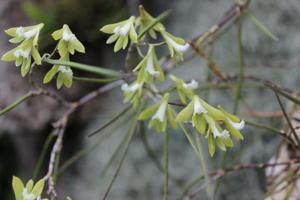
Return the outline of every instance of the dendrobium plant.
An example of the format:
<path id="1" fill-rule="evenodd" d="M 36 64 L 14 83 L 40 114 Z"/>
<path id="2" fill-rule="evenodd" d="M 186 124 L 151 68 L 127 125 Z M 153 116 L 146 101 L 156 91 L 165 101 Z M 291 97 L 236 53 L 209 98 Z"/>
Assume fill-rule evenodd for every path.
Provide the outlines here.
<path id="1" fill-rule="evenodd" d="M 122 83 L 121 89 L 123 92 L 125 103 L 130 103 L 138 115 L 138 120 L 148 121 L 148 128 L 155 127 L 157 132 L 163 132 L 168 139 L 167 128 L 176 129 L 178 125 L 182 128 L 195 151 L 199 155 L 201 144 L 197 142 L 197 148 L 189 135 L 184 128 L 185 123 L 191 124 L 197 137 L 202 135 L 208 142 L 208 150 L 210 155 L 213 156 L 215 152 L 215 146 L 224 151 L 233 146 L 233 139 L 242 140 L 243 136 L 240 132 L 246 123 L 238 117 L 227 112 L 220 106 L 216 107 L 212 106 L 200 97 L 196 90 L 200 84 L 194 80 L 187 82 L 171 74 L 168 76 L 173 82 L 181 103 L 175 103 L 169 102 L 174 88 L 168 88 L 164 90 L 159 86 L 167 84 L 157 85 L 158 81 L 162 84 L 165 79 L 165 75 L 156 52 L 157 48 L 167 47 L 175 64 L 179 61 L 183 60 L 184 54 L 189 48 L 189 43 L 184 40 L 169 33 L 161 22 L 161 17 L 154 18 L 140 5 L 140 17 L 132 16 L 125 20 L 117 23 L 106 25 L 99 30 L 110 35 L 106 43 L 109 44 L 115 42 L 114 48 L 114 52 L 125 49 L 130 45 L 130 49 L 135 47 L 141 58 L 137 61 L 138 65 L 131 67 L 134 69 L 123 73 L 118 71 L 72 62 L 70 62 L 70 55 L 74 55 L 76 52 L 85 53 L 85 48 L 70 29 L 68 25 L 64 25 L 61 29 L 57 30 L 52 33 L 52 38 L 58 42 L 55 48 L 51 54 L 45 53 L 41 58 L 38 48 L 38 41 L 41 30 L 45 24 L 41 24 L 25 27 L 15 27 L 4 31 L 13 38 L 8 41 L 19 45 L 2 56 L 2 60 L 7 61 L 14 61 L 16 66 L 21 66 L 21 73 L 23 77 L 33 68 L 30 66 L 39 65 L 45 63 L 53 65 L 43 79 L 43 83 L 48 83 L 56 76 L 56 86 L 59 90 L 63 85 L 70 89 L 74 78 L 72 68 L 77 68 L 77 69 L 103 76 L 107 76 L 108 79 L 93 79 L 93 82 L 110 82 L 118 80 L 111 85 Z M 28 181 L 26 187 L 18 177 L 13 177 L 12 183 L 16 200 L 40 200 L 44 189 L 45 180 L 43 178 L 35 184 L 32 180 Z M 5 109 L 3 113 L 7 112 L 29 96 L 25 96 L 12 105 Z M 173 108 L 174 105 L 185 107 L 176 114 Z M 94 93 L 83 100 L 97 96 L 99 89 Z M 51 58 L 58 53 L 59 58 L 55 60 Z M 49 190 L 53 189 L 51 183 L 49 183 Z M 128 58 L 132 54 L 128 50 Z M 150 100 L 155 102 L 149 106 Z M 156 37 L 158 33 L 162 37 Z M 86 78 L 91 81 L 92 78 Z"/>

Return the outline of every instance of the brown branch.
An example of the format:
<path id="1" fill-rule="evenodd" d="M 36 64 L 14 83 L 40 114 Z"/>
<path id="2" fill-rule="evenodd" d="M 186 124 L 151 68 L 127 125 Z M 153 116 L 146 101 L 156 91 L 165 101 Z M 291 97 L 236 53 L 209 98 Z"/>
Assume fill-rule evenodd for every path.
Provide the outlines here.
<path id="1" fill-rule="evenodd" d="M 48 166 L 48 170 L 44 178 L 45 181 L 48 181 L 48 189 L 47 193 L 56 196 L 56 194 L 54 186 L 55 185 L 54 178 L 55 162 L 62 149 L 65 130 L 69 116 L 73 113 L 80 107 L 84 105 L 93 99 L 99 96 L 104 93 L 109 91 L 119 86 L 124 82 L 123 80 L 119 80 L 106 85 L 100 88 L 89 93 L 78 100 L 70 104 L 69 109 L 64 113 L 60 119 L 53 123 L 54 130 L 54 134 L 58 136 L 53 147 L 50 154 L 50 158 Z"/>

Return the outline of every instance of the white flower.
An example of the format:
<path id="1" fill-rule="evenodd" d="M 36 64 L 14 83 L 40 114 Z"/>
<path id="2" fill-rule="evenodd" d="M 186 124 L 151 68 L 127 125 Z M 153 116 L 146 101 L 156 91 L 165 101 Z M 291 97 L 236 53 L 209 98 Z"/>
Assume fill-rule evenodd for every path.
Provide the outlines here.
<path id="1" fill-rule="evenodd" d="M 34 200 L 35 198 L 34 194 L 30 193 L 28 193 L 26 188 L 23 188 L 22 197 L 23 195 L 23 200 Z"/>
<path id="2" fill-rule="evenodd" d="M 126 92 L 133 92 L 133 93 L 137 91 L 142 85 L 142 84 L 135 82 L 137 83 L 133 83 L 133 84 L 129 86 L 127 83 L 122 84 L 121 89 Z"/>
<path id="3" fill-rule="evenodd" d="M 186 89 L 194 89 L 198 88 L 198 82 L 194 80 L 193 80 L 189 83 L 183 83 L 183 87 Z"/>
<path id="4" fill-rule="evenodd" d="M 24 33 L 24 37 L 27 39 L 34 37 L 39 31 L 39 28 L 37 27 L 33 29 Z"/>
<path id="5" fill-rule="evenodd" d="M 14 56 L 17 58 L 22 57 L 26 59 L 29 57 L 31 50 L 30 48 L 25 51 L 21 50 L 23 49 L 18 49 L 14 52 Z"/>
<path id="6" fill-rule="evenodd" d="M 194 111 L 193 115 L 200 114 L 198 113 L 202 113 L 206 114 L 208 112 L 201 104 L 198 96 L 194 96 Z"/>
<path id="7" fill-rule="evenodd" d="M 65 74 L 69 77 L 72 77 L 73 75 L 73 73 L 71 69 L 61 65 L 60 67 L 59 65 L 59 71 Z"/>
<path id="8" fill-rule="evenodd" d="M 238 130 L 242 130 L 244 128 L 245 122 L 246 121 L 242 120 L 238 123 L 234 122 L 228 118 L 229 123 L 236 129 Z"/>
<path id="9" fill-rule="evenodd" d="M 210 126 L 211 130 L 213 134 L 214 138 L 220 137 L 225 139 L 230 137 L 229 133 L 226 129 L 221 132 L 220 132 L 216 126 L 214 121 L 211 121 Z"/>
<path id="10" fill-rule="evenodd" d="M 152 116 L 152 121 L 153 119 L 157 119 L 161 122 L 164 122 L 166 113 L 167 105 L 167 101 L 163 101 L 159 107 L 159 108 L 156 113 Z"/>
<path id="11" fill-rule="evenodd" d="M 188 49 L 190 45 L 187 43 L 186 43 L 183 45 L 177 43 L 172 39 L 170 37 L 166 37 L 167 41 L 173 46 L 173 48 L 180 52 L 184 52 Z"/>
<path id="12" fill-rule="evenodd" d="M 67 32 L 69 31 L 64 30 L 62 36 L 62 40 L 68 42 L 68 41 L 72 41 L 76 40 L 76 36 L 72 33 Z"/>
<path id="13" fill-rule="evenodd" d="M 153 57 L 152 53 L 150 53 L 147 59 L 147 64 L 145 70 L 147 72 L 151 75 L 155 76 L 153 77 L 158 77 L 160 73 L 154 69 L 153 61 Z"/>
<path id="14" fill-rule="evenodd" d="M 24 29 L 21 25 L 20 27 L 16 28 L 16 35 L 19 37 L 24 37 Z"/>
<path id="15" fill-rule="evenodd" d="M 129 31 L 132 25 L 132 21 L 130 19 L 127 23 L 122 26 L 118 26 L 112 31 L 115 33 L 122 36 L 128 35 L 127 34 Z"/>

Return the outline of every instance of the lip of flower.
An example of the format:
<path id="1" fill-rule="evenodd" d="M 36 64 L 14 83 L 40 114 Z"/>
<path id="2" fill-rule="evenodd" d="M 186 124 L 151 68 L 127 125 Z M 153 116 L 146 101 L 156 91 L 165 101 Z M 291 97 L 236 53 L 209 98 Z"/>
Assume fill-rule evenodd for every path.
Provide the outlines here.
<path id="1" fill-rule="evenodd" d="M 26 59 L 28 58 L 31 50 L 30 48 L 25 51 L 21 50 L 22 49 L 18 49 L 14 52 L 14 56 L 17 58 L 22 57 Z"/>
<path id="2" fill-rule="evenodd" d="M 147 63 L 145 71 L 149 73 L 149 74 L 154 76 L 155 77 L 159 76 L 160 73 L 154 69 L 153 62 L 153 58 L 152 54 L 150 54 L 147 59 Z"/>
<path id="3" fill-rule="evenodd" d="M 198 82 L 194 80 L 193 80 L 189 83 L 183 83 L 183 87 L 186 89 L 194 89 L 198 88 Z"/>
<path id="4" fill-rule="evenodd" d="M 66 31 L 64 31 L 62 35 L 62 40 L 67 41 L 73 41 L 77 38 L 76 37 L 73 33 L 70 33 Z"/>
<path id="5" fill-rule="evenodd" d="M 128 33 L 130 29 L 132 24 L 131 22 L 127 22 L 125 25 L 121 26 L 117 26 L 113 31 L 115 33 L 122 36 L 128 35 L 126 34 Z"/>
<path id="6" fill-rule="evenodd" d="M 20 27 L 16 28 L 16 35 L 19 37 L 24 37 L 24 29 L 21 25 Z"/>
<path id="7" fill-rule="evenodd" d="M 226 129 L 221 132 L 218 130 L 215 124 L 215 122 L 211 122 L 211 127 L 210 125 L 214 138 L 220 137 L 225 139 L 230 137 L 229 133 Z"/>
<path id="8" fill-rule="evenodd" d="M 245 122 L 246 121 L 242 120 L 241 121 L 237 123 L 232 121 L 233 120 L 228 119 L 229 123 L 236 129 L 238 130 L 242 130 L 244 128 Z"/>
<path id="9" fill-rule="evenodd" d="M 152 119 L 157 119 L 161 122 L 164 122 L 166 113 L 167 106 L 167 102 L 165 101 L 163 102 L 162 103 L 155 114 L 152 116 Z"/>
<path id="10" fill-rule="evenodd" d="M 133 84 L 129 86 L 127 83 L 123 83 L 125 84 L 122 84 L 121 89 L 126 92 L 136 92 L 141 86 L 141 84 L 137 83 L 133 83 Z"/>
<path id="11" fill-rule="evenodd" d="M 180 52 L 184 52 L 188 49 L 190 45 L 187 43 L 186 43 L 182 45 L 177 43 L 172 39 L 168 37 L 167 39 L 169 43 L 173 46 L 173 48 Z"/>
<path id="12" fill-rule="evenodd" d="M 34 200 L 35 198 L 34 194 L 30 193 L 28 193 L 26 188 L 24 188 L 22 194 L 24 200 Z"/>
<path id="13" fill-rule="evenodd" d="M 73 74 L 72 70 L 68 68 L 67 68 L 64 66 L 59 66 L 59 71 L 68 75 L 68 76 L 72 76 Z"/>
<path id="14" fill-rule="evenodd" d="M 200 114 L 198 113 L 202 113 L 206 114 L 208 112 L 201 104 L 197 96 L 195 96 L 194 99 L 194 111 L 193 115 Z"/>
<path id="15" fill-rule="evenodd" d="M 23 34 L 26 39 L 28 39 L 34 36 L 38 33 L 39 29 L 37 28 L 35 28 L 31 30 L 26 32 Z"/>

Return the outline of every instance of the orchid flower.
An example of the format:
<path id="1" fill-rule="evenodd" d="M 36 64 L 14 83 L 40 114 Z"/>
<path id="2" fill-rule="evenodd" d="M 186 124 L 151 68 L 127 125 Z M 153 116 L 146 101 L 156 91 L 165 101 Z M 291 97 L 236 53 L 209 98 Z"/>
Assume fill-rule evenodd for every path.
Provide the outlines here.
<path id="1" fill-rule="evenodd" d="M 191 99 L 194 94 L 193 90 L 197 89 L 198 87 L 198 82 L 194 80 L 192 80 L 188 83 L 185 82 L 181 79 L 173 75 L 170 75 L 171 80 L 175 83 L 177 91 L 179 98 L 182 103 L 186 104 L 187 98 L 187 97 Z"/>
<path id="2" fill-rule="evenodd" d="M 134 108 L 136 108 L 138 104 L 142 94 L 143 84 L 143 82 L 141 82 L 135 81 L 129 85 L 126 83 L 124 83 L 121 87 L 124 93 L 124 102 L 130 102 L 132 103 Z"/>
<path id="3" fill-rule="evenodd" d="M 161 33 L 164 39 L 167 44 L 171 57 L 175 59 L 175 61 L 177 56 L 181 59 L 179 60 L 183 60 L 183 53 L 188 49 L 190 45 L 181 38 L 177 37 L 174 36 L 167 32 L 168 31 L 163 30 Z"/>
<path id="4" fill-rule="evenodd" d="M 54 40 L 59 40 L 58 45 L 57 43 L 57 48 L 61 58 L 68 58 L 69 54 L 73 54 L 72 55 L 76 52 L 75 51 L 82 53 L 85 53 L 85 49 L 83 45 L 72 32 L 69 27 L 69 26 L 65 24 L 61 29 L 57 30 L 52 33 L 52 36 Z"/>
<path id="5" fill-rule="evenodd" d="M 157 79 L 161 81 L 165 80 L 164 79 L 164 74 L 160 66 L 156 55 L 155 48 L 153 45 L 149 45 L 149 48 L 147 54 L 139 64 L 135 67 L 134 72 L 139 71 L 137 80 L 138 79 L 141 82 L 145 81 L 146 82 L 151 83 L 153 79 Z"/>
<path id="6" fill-rule="evenodd" d="M 40 195 L 42 194 L 44 187 L 45 181 L 42 179 L 37 182 L 34 184 L 33 180 L 29 180 L 26 184 L 26 186 L 24 186 L 23 182 L 19 178 L 14 176 L 12 182 L 12 184 L 15 195 L 16 200 L 36 200 L 41 199 Z"/>
<path id="7" fill-rule="evenodd" d="M 57 48 L 60 58 L 59 60 L 64 61 L 69 61 L 70 59 L 69 53 L 73 55 L 76 51 L 81 53 L 85 53 L 85 48 L 83 45 L 72 32 L 70 29 L 68 25 L 63 25 L 62 29 L 57 30 L 52 33 L 52 36 L 54 40 L 59 40 L 56 48 Z M 73 74 L 73 72 L 71 68 L 67 66 L 61 65 L 54 65 L 47 73 L 44 78 L 43 81 L 44 84 L 49 83 L 55 76 L 57 73 L 56 85 L 57 89 L 60 89 L 63 85 L 69 88 L 72 86 Z"/>
<path id="8" fill-rule="evenodd" d="M 124 49 L 126 48 L 129 42 L 129 38 L 131 41 L 131 42 L 136 43 L 137 41 L 137 34 L 135 30 L 134 24 L 135 18 L 136 17 L 132 16 L 128 19 L 117 23 L 107 25 L 101 28 L 100 31 L 101 31 L 108 34 L 112 34 L 105 43 L 110 44 L 116 41 L 116 43 L 114 47 L 114 52 L 116 52 L 120 50 L 121 48 Z"/>
<path id="9" fill-rule="evenodd" d="M 180 112 L 178 114 L 176 118 L 176 122 L 187 122 L 191 121 L 192 124 L 199 133 L 204 134 L 206 133 L 206 138 L 208 139 L 210 156 L 213 156 L 215 152 L 215 143 L 220 149 L 225 151 L 227 147 L 232 147 L 233 145 L 232 138 L 239 140 L 243 139 L 243 135 L 239 131 L 243 129 L 245 122 L 236 116 L 226 112 L 225 110 L 220 107 L 216 108 L 210 105 L 203 100 L 198 96 L 194 95 L 190 103 Z M 226 127 L 223 130 L 222 127 Z"/>
<path id="10" fill-rule="evenodd" d="M 139 120 L 145 120 L 151 118 L 148 126 L 150 128 L 155 125 L 157 133 L 158 132 L 165 132 L 167 127 L 167 124 L 170 123 L 173 128 L 176 128 L 175 115 L 175 113 L 173 109 L 168 103 L 169 98 L 169 94 L 167 93 L 166 93 L 163 98 L 154 104 L 143 111 L 139 116 Z"/>
<path id="11" fill-rule="evenodd" d="M 17 67 L 21 66 L 21 73 L 23 77 L 29 72 L 31 65 L 32 57 L 36 65 L 41 65 L 41 57 L 39 53 L 37 48 L 38 46 L 38 41 L 40 30 L 43 28 L 44 24 L 39 24 L 37 25 L 25 27 L 17 27 L 11 28 L 5 31 L 9 36 L 14 37 L 8 41 L 15 44 L 20 43 L 17 47 L 9 51 L 5 54 L 2 56 L 2 60 L 10 62 L 15 60 L 15 64 Z"/>

